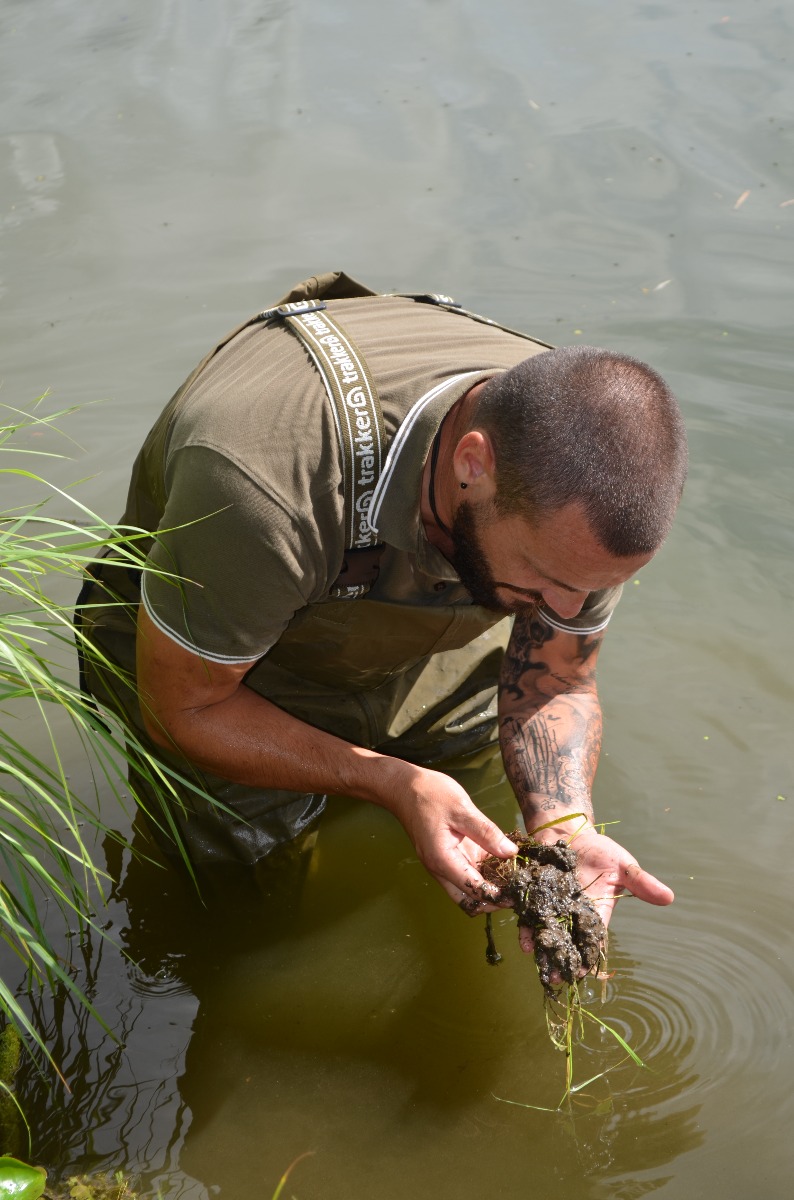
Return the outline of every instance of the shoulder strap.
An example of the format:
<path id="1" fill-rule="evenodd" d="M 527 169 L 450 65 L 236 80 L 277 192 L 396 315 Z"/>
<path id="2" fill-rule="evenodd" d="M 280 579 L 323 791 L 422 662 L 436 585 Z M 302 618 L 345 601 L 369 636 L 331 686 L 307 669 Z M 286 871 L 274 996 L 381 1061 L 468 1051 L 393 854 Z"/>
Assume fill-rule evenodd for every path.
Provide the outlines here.
<path id="1" fill-rule="evenodd" d="M 365 594 L 376 577 L 382 548 L 368 521 L 369 508 L 386 456 L 385 426 L 377 390 L 365 360 L 353 341 L 326 309 L 325 301 L 316 299 L 287 302 L 259 313 L 257 319 L 264 322 L 281 319 L 302 342 L 315 364 L 324 383 L 331 405 L 342 455 L 346 551 L 342 572 L 330 594 L 343 598 L 356 598 Z"/>
<path id="2" fill-rule="evenodd" d="M 525 332 L 505 326 L 496 321 L 466 309 L 458 302 L 449 296 L 436 293 L 388 293 L 397 297 L 409 299 L 419 303 L 427 303 L 501 330 L 515 336 L 531 341 L 537 345 L 545 346 L 550 349 L 555 348 L 550 344 L 542 341 Z"/>

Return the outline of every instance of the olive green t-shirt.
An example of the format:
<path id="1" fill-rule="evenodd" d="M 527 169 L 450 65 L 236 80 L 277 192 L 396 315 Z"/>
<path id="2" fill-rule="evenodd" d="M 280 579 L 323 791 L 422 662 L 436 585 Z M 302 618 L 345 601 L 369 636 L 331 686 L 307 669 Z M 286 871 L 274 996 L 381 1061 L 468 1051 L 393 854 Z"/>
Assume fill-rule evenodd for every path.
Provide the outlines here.
<path id="1" fill-rule="evenodd" d="M 144 501 L 132 491 L 124 521 L 161 530 L 149 556 L 152 564 L 183 579 L 179 585 L 145 573 L 142 598 L 150 617 L 165 634 L 184 647 L 213 661 L 233 663 L 257 660 L 275 644 L 295 614 L 326 599 L 339 574 L 345 549 L 341 453 L 331 406 L 322 379 L 300 340 L 282 324 L 250 324 L 224 345 L 161 417 L 141 454 L 139 476 L 156 481 Z M 408 605 L 427 606 L 472 603 L 451 565 L 425 538 L 419 511 L 422 470 L 445 413 L 476 383 L 546 349 L 545 345 L 447 310 L 401 297 L 369 296 L 328 302 L 328 310 L 361 350 L 379 392 L 389 452 L 368 516 L 386 550 L 369 597 Z M 544 608 L 539 615 L 555 627 L 589 633 L 605 627 L 621 592 L 618 588 L 592 593 L 578 617 L 567 620 Z"/>

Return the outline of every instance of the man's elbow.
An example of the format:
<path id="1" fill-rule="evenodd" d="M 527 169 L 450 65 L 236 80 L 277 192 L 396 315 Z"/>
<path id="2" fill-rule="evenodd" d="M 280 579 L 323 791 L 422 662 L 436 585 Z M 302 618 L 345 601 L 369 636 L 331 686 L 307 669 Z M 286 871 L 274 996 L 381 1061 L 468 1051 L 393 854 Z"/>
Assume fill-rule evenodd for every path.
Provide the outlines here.
<path id="1" fill-rule="evenodd" d="M 139 703 L 143 726 L 146 734 L 157 748 L 173 752 L 181 749 L 180 740 L 172 724 L 166 720 L 147 699 L 139 694 Z"/>

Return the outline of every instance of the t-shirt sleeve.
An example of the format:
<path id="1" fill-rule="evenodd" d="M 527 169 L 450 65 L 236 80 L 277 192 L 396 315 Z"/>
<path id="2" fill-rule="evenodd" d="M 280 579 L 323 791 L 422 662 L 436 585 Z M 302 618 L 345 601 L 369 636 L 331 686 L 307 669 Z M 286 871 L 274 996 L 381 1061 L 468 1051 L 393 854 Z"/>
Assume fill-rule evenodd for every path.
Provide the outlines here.
<path id="1" fill-rule="evenodd" d="M 575 618 L 562 618 L 547 606 L 539 607 L 538 614 L 540 618 L 555 629 L 582 634 L 592 634 L 605 629 L 622 594 L 622 585 L 612 588 L 604 589 L 590 593 L 582 608 Z"/>
<path id="2" fill-rule="evenodd" d="M 217 662 L 234 663 L 257 660 L 275 644 L 296 611 L 327 589 L 328 557 L 316 524 L 291 512 L 230 460 L 207 447 L 193 446 L 177 450 L 169 463 L 169 495 L 163 518 L 144 571 L 142 598 L 149 617 L 166 635 L 190 651 Z"/>

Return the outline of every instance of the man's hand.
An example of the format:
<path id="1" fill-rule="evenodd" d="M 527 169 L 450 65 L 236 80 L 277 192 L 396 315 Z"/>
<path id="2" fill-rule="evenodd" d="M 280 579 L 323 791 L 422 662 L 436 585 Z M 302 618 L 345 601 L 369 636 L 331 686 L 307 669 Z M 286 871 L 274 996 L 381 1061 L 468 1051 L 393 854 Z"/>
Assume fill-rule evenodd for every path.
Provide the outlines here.
<path id="1" fill-rule="evenodd" d="M 470 916 L 498 907 L 493 902 L 497 890 L 484 880 L 479 870 L 479 864 L 489 853 L 507 859 L 518 850 L 498 826 L 477 809 L 462 786 L 446 774 L 401 763 L 412 774 L 398 796 L 385 805 L 401 822 L 409 836 L 423 865 L 458 905 Z"/>
<path id="2" fill-rule="evenodd" d="M 537 840 L 550 843 L 565 839 L 577 853 L 577 874 L 583 890 L 593 903 L 607 927 L 618 898 L 627 893 L 653 905 L 666 906 L 673 902 L 674 894 L 670 888 L 640 867 L 631 854 L 611 838 L 598 832 L 589 822 L 577 832 L 581 822 L 573 819 L 551 829 L 545 829 L 537 834 Z M 531 930 L 520 928 L 520 947 L 526 952 L 533 952 Z"/>

